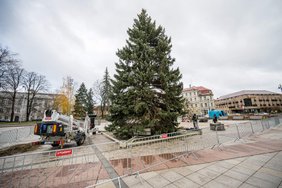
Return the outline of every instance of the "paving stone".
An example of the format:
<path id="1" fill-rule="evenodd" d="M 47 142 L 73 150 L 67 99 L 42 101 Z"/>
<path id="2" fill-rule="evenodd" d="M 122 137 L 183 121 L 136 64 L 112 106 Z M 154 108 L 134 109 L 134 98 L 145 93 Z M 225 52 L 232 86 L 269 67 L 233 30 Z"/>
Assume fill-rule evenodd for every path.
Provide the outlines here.
<path id="1" fill-rule="evenodd" d="M 100 185 L 94 186 L 97 188 L 116 188 L 116 187 L 113 182 L 108 182 L 104 183 Z"/>
<path id="2" fill-rule="evenodd" d="M 188 167 L 187 168 L 193 171 L 197 171 L 201 169 L 205 168 L 211 165 L 210 163 L 206 163 L 204 164 L 192 165 Z"/>
<path id="3" fill-rule="evenodd" d="M 145 180 L 149 179 L 158 175 L 158 173 L 153 171 L 151 172 L 149 172 L 145 173 L 139 175 Z"/>
<path id="4" fill-rule="evenodd" d="M 205 188 L 226 188 L 227 186 L 226 185 L 215 181 L 212 181 L 208 183 L 203 186 Z"/>
<path id="5" fill-rule="evenodd" d="M 175 168 L 171 170 L 175 172 L 176 172 L 183 176 L 186 176 L 195 172 L 190 169 L 189 170 L 189 166 L 185 166 L 187 167 Z"/>
<path id="6" fill-rule="evenodd" d="M 139 183 L 129 187 L 133 188 L 152 188 L 152 186 L 146 182 L 144 181 L 143 183 L 139 182 Z"/>
<path id="7" fill-rule="evenodd" d="M 235 179 L 243 182 L 249 178 L 249 175 L 247 175 L 243 173 L 238 172 L 233 170 L 230 170 L 224 173 L 224 175 L 225 175 Z"/>
<path id="8" fill-rule="evenodd" d="M 277 187 L 278 186 L 274 184 L 267 181 L 265 181 L 261 179 L 255 177 L 251 177 L 245 182 L 250 184 L 258 187 L 269 188 Z"/>
<path id="9" fill-rule="evenodd" d="M 212 179 L 213 179 L 220 175 L 219 173 L 209 169 L 206 168 L 202 169 L 196 172 L 198 173 L 206 176 Z"/>
<path id="10" fill-rule="evenodd" d="M 221 174 L 222 173 L 226 172 L 228 169 L 225 168 L 220 166 L 220 165 L 215 164 L 213 165 L 212 165 L 206 168 L 212 170 Z"/>
<path id="11" fill-rule="evenodd" d="M 171 182 L 174 182 L 175 180 L 183 178 L 183 176 L 173 171 L 167 171 L 160 173 L 161 176 L 165 178 Z"/>
<path id="12" fill-rule="evenodd" d="M 282 166 L 281 162 L 277 162 L 271 161 L 264 166 L 264 167 L 273 169 L 274 170 L 282 172 Z"/>
<path id="13" fill-rule="evenodd" d="M 249 164 L 247 163 L 252 164 L 257 166 L 261 166 L 260 167 L 265 165 L 267 161 L 263 161 L 255 158 L 250 158 L 246 160 L 241 164 Z"/>
<path id="14" fill-rule="evenodd" d="M 247 183 L 243 183 L 239 188 L 257 188 L 257 187 Z"/>
<path id="15" fill-rule="evenodd" d="M 269 154 L 265 154 L 263 155 L 258 155 L 252 156 L 249 158 L 250 160 L 259 161 L 266 162 L 274 156 L 274 154 L 270 155 Z"/>
<path id="16" fill-rule="evenodd" d="M 181 179 L 174 182 L 173 181 L 173 185 L 174 185 L 180 188 L 185 188 L 187 187 L 196 188 L 201 186 L 197 184 L 190 180 L 186 178 L 181 178 Z"/>
<path id="17" fill-rule="evenodd" d="M 220 183 L 224 184 L 229 187 L 238 187 L 241 183 L 242 185 L 242 182 L 231 177 L 223 175 L 222 175 L 215 179 L 216 182 L 220 182 Z"/>
<path id="18" fill-rule="evenodd" d="M 203 185 L 212 180 L 212 179 L 204 175 L 200 174 L 196 172 L 192 174 L 191 174 L 185 177 L 188 179 L 189 179 L 194 182 L 200 185 Z"/>
<path id="19" fill-rule="evenodd" d="M 179 188 L 177 186 L 172 183 L 167 185 L 163 188 Z"/>
<path id="20" fill-rule="evenodd" d="M 225 162 L 230 163 L 234 165 L 236 165 L 242 162 L 242 160 L 238 160 L 241 158 L 235 158 L 237 159 L 233 159 L 225 160 Z"/>
<path id="21" fill-rule="evenodd" d="M 133 175 L 131 176 L 127 176 L 129 177 L 122 178 L 125 183 L 130 187 L 135 184 L 141 183 L 140 182 L 140 178 L 137 176 Z"/>
<path id="22" fill-rule="evenodd" d="M 233 168 L 231 169 L 237 172 L 245 174 L 250 176 L 251 175 L 256 172 L 254 171 L 256 170 L 246 168 L 241 166 L 236 166 Z"/>
<path id="23" fill-rule="evenodd" d="M 275 176 L 282 178 L 282 172 L 281 171 L 277 171 L 269 168 L 264 167 L 262 168 L 257 172 L 262 172 L 270 175 Z"/>
<path id="24" fill-rule="evenodd" d="M 266 181 L 270 182 L 276 185 L 276 186 L 280 186 L 279 185 L 282 180 L 282 178 L 276 176 L 270 175 L 266 173 L 260 172 L 256 172 L 253 177 L 259 178 Z"/>
<path id="25" fill-rule="evenodd" d="M 244 161 L 244 162 L 239 164 L 238 167 L 242 167 L 247 168 L 251 170 L 257 171 L 258 170 L 263 166 L 261 165 L 252 164 L 249 162 Z"/>
<path id="26" fill-rule="evenodd" d="M 227 169 L 233 168 L 235 166 L 232 164 L 224 161 L 220 161 L 216 163 L 218 165 Z"/>
<path id="27" fill-rule="evenodd" d="M 163 187 L 171 183 L 172 182 L 170 182 L 163 177 L 159 175 L 155 176 L 147 180 L 146 180 L 151 186 L 156 187 Z"/>

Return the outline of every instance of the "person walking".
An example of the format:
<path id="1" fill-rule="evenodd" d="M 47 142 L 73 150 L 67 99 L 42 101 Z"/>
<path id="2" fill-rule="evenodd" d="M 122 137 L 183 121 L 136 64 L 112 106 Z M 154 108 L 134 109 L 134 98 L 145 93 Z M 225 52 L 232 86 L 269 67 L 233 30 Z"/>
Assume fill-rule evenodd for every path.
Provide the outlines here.
<path id="1" fill-rule="evenodd" d="M 198 124 L 198 119 L 196 114 L 194 114 L 192 118 L 194 129 L 197 130 L 199 129 Z"/>
<path id="2" fill-rule="evenodd" d="M 217 123 L 217 116 L 214 114 L 213 122 L 216 123 Z"/>

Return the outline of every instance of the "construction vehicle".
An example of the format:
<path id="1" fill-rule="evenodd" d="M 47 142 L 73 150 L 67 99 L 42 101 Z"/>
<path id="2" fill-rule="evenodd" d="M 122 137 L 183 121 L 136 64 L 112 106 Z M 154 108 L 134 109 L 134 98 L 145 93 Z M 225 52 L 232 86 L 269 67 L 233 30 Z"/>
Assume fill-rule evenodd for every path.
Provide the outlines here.
<path id="1" fill-rule="evenodd" d="M 64 144 L 64 143 L 68 143 L 72 141 L 76 142 L 78 146 L 82 145 L 85 141 L 86 137 L 90 135 L 91 133 L 94 134 L 96 133 L 95 123 L 95 119 L 96 115 L 86 115 L 85 120 L 83 121 L 74 119 L 72 115 L 69 116 L 60 114 L 54 110 L 47 110 L 44 112 L 44 116 L 41 122 L 36 124 L 34 128 L 34 134 L 40 136 L 40 141 L 33 144 L 50 144 L 54 147 L 61 145 L 62 149 Z"/>

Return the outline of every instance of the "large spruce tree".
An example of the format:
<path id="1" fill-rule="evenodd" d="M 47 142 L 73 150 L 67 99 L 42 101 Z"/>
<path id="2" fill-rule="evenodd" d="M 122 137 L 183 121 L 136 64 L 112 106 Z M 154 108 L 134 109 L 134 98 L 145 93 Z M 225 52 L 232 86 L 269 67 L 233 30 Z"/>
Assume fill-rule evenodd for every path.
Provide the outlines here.
<path id="1" fill-rule="evenodd" d="M 87 110 L 88 106 L 88 97 L 87 88 L 86 88 L 84 83 L 82 83 L 77 91 L 77 93 L 75 95 L 74 113 L 74 116 L 77 118 L 84 118 L 86 115 Z"/>
<path id="2" fill-rule="evenodd" d="M 130 138 L 137 132 L 142 131 L 146 128 L 151 128 L 152 134 L 170 132 L 175 131 L 178 124 L 177 119 L 183 108 L 183 101 L 181 94 L 183 86 L 180 80 L 182 77 L 178 68 L 174 69 L 172 66 L 175 60 L 170 54 L 172 46 L 171 43 L 171 38 L 165 35 L 165 29 L 161 26 L 156 26 L 156 24 L 146 12 L 144 9 L 138 16 L 138 19 L 134 19 L 133 27 L 128 29 L 129 38 L 123 48 L 118 50 L 117 55 L 119 58 L 119 63 L 116 63 L 116 73 L 112 81 L 113 85 L 111 99 L 112 104 L 110 111 L 111 112 L 110 121 L 112 121 L 112 127 L 115 131 L 116 135 L 121 138 Z"/>

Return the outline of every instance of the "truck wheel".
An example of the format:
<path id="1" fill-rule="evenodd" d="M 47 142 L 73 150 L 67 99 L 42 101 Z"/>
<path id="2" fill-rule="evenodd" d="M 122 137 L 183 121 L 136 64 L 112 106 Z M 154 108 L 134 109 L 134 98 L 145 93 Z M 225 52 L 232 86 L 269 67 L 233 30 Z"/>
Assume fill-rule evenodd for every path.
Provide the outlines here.
<path id="1" fill-rule="evenodd" d="M 85 137 L 84 133 L 82 136 L 81 134 L 81 138 L 77 141 L 77 146 L 79 146 L 83 144 L 85 140 L 86 135 Z"/>
<path id="2" fill-rule="evenodd" d="M 58 147 L 60 145 L 55 143 L 50 145 L 53 147 Z"/>

